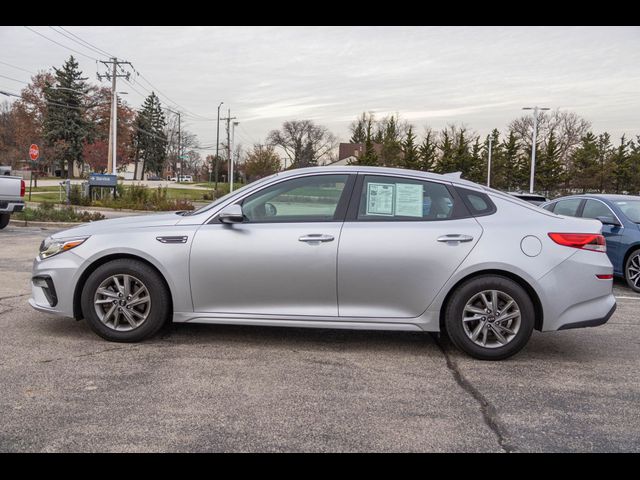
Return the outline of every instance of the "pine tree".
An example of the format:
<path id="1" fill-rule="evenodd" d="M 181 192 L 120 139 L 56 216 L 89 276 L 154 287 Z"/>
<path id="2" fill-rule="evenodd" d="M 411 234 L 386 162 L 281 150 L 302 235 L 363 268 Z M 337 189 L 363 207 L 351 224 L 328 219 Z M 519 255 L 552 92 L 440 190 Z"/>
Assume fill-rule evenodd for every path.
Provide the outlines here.
<path id="1" fill-rule="evenodd" d="M 424 138 L 418 149 L 419 153 L 419 161 L 417 167 L 419 170 L 426 171 L 434 171 L 437 163 L 437 153 L 438 147 L 434 132 L 429 129 L 426 133 Z"/>
<path id="2" fill-rule="evenodd" d="M 611 173 L 613 168 L 612 161 L 612 154 L 613 147 L 610 140 L 610 135 L 606 132 L 598 136 L 597 148 L 598 152 L 598 184 L 599 190 L 602 194 L 612 189 L 612 180 L 611 182 L 612 175 Z"/>
<path id="3" fill-rule="evenodd" d="M 631 178 L 632 176 L 632 168 L 630 155 L 628 150 L 630 145 L 623 134 L 620 140 L 620 145 L 615 150 L 611 158 L 613 187 L 616 193 L 628 193 L 633 187 Z"/>
<path id="4" fill-rule="evenodd" d="M 536 159 L 535 184 L 538 190 L 546 193 L 548 197 L 552 192 L 559 188 L 563 180 L 563 165 L 561 159 L 561 149 L 554 132 L 551 131 L 547 141 L 547 145 Z"/>
<path id="5" fill-rule="evenodd" d="M 398 117 L 392 115 L 384 120 L 379 127 L 379 132 L 382 132 L 381 141 L 375 142 L 382 144 L 379 162 L 384 166 L 396 166 L 402 164 L 402 137 L 399 125 Z M 380 137 L 379 133 L 376 137 Z"/>
<path id="6" fill-rule="evenodd" d="M 494 129 L 486 139 L 483 146 L 483 162 L 484 168 L 488 170 L 489 142 L 489 138 L 491 138 L 491 172 L 490 186 L 494 188 L 500 189 L 504 188 L 505 165 L 503 151 L 503 147 L 499 139 L 500 134 L 498 130 Z"/>
<path id="7" fill-rule="evenodd" d="M 367 114 L 364 111 L 350 126 L 351 135 L 350 142 L 355 143 L 361 144 L 365 143 L 367 134 L 366 131 L 368 120 Z"/>
<path id="8" fill-rule="evenodd" d="M 440 153 L 439 159 L 436 166 L 436 172 L 441 174 L 455 172 L 456 170 L 456 166 L 453 147 L 453 142 L 447 128 L 441 132 L 440 139 L 438 146 Z"/>
<path id="9" fill-rule="evenodd" d="M 416 136 L 413 132 L 413 127 L 409 126 L 405 139 L 402 145 L 403 147 L 403 152 L 404 168 L 411 169 L 418 169 L 419 167 L 420 160 L 418 148 L 415 142 L 416 140 Z"/>
<path id="10" fill-rule="evenodd" d="M 597 191 L 599 186 L 598 139 L 592 132 L 588 132 L 582 139 L 580 146 L 576 149 L 572 156 L 572 167 L 570 177 L 570 187 L 576 189 L 582 190 L 582 193 Z"/>
<path id="11" fill-rule="evenodd" d="M 465 178 L 477 183 L 486 183 L 487 163 L 487 159 L 483 154 L 483 147 L 478 136 L 474 142 L 468 155 L 469 161 L 466 167 L 466 173 Z"/>
<path id="12" fill-rule="evenodd" d="M 372 128 L 373 130 L 373 119 L 369 117 L 366 124 L 365 143 L 364 141 L 365 146 L 364 153 L 359 157 L 355 163 L 359 165 L 363 165 L 374 166 L 378 165 L 378 156 L 375 150 L 374 145 Z"/>
<path id="13" fill-rule="evenodd" d="M 60 69 L 54 67 L 56 86 L 48 83 L 44 90 L 45 100 L 48 102 L 44 120 L 43 131 L 46 143 L 54 153 L 55 159 L 63 171 L 66 165 L 68 178 L 72 178 L 74 163 L 81 167 L 83 160 L 83 143 L 90 132 L 90 125 L 85 118 L 85 106 L 83 100 L 88 91 L 87 85 L 78 64 L 72 55 Z"/>
<path id="14" fill-rule="evenodd" d="M 142 173 L 151 172 L 157 174 L 161 174 L 166 160 L 167 140 L 165 133 L 166 121 L 158 98 L 153 91 L 145 100 L 135 122 L 136 133 L 135 138 L 137 155 L 142 159 L 143 163 Z"/>

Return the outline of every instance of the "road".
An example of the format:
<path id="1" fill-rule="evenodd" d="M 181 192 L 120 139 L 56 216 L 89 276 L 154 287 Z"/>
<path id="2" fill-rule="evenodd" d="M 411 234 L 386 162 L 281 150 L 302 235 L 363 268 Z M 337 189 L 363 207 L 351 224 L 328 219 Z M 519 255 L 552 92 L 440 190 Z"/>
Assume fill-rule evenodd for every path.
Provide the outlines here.
<path id="1" fill-rule="evenodd" d="M 503 362 L 480 362 L 462 355 L 447 342 L 427 334 L 396 332 L 363 332 L 230 326 L 170 325 L 156 338 L 140 344 L 116 344 L 102 341 L 81 321 L 55 318 L 33 310 L 27 305 L 31 263 L 41 240 L 53 231 L 9 226 L 1 232 L 0 276 L 0 451 L 54 452 L 267 451 L 574 452 L 640 451 L 640 296 L 617 282 L 618 309 L 606 326 L 549 333 L 535 332 L 528 346 L 518 356 Z"/>

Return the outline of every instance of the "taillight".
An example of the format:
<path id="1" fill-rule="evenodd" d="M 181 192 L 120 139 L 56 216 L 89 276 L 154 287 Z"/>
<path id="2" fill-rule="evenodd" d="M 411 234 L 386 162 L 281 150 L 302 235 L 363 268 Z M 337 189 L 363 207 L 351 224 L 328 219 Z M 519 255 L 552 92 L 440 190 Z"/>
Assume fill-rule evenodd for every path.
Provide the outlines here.
<path id="1" fill-rule="evenodd" d="M 575 248 L 601 252 L 606 252 L 606 242 L 604 236 L 600 234 L 567 233 L 566 233 L 548 233 L 549 237 L 555 242 L 561 245 Z"/>
<path id="2" fill-rule="evenodd" d="M 24 180 L 21 180 L 21 185 L 20 196 L 24 198 L 26 187 Z"/>

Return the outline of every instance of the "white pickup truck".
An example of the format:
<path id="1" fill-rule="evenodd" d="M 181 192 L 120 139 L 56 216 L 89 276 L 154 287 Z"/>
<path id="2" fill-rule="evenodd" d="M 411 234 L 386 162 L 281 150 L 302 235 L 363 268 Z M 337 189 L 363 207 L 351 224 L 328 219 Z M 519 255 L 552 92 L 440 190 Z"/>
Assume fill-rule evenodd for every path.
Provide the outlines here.
<path id="1" fill-rule="evenodd" d="M 4 175 L 0 175 L 0 229 L 3 229 L 9 222 L 10 214 L 14 212 L 22 211 L 24 207 L 25 181 L 20 177 Z"/>

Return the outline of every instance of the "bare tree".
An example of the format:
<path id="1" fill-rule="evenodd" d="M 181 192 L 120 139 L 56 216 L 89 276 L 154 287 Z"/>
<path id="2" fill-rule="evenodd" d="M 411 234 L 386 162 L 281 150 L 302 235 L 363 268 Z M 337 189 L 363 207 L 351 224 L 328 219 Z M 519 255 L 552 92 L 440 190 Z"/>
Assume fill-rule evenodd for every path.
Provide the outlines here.
<path id="1" fill-rule="evenodd" d="M 337 147 L 337 138 L 326 127 L 316 124 L 310 120 L 296 120 L 285 122 L 280 130 L 274 130 L 270 132 L 267 139 L 270 144 L 282 148 L 285 154 L 290 161 L 290 168 L 298 168 L 318 165 L 320 160 L 329 159 L 333 150 Z"/>

